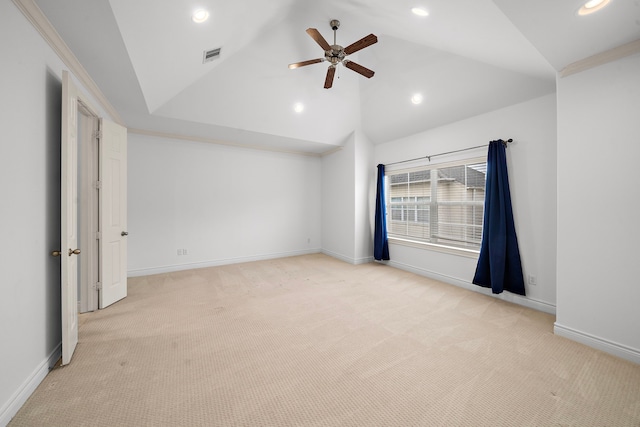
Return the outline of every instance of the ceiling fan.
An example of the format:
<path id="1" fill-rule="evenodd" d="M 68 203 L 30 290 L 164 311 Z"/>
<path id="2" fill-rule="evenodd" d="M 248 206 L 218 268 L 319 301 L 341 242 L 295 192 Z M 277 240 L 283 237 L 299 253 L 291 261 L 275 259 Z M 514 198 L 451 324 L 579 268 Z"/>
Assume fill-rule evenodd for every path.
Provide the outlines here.
<path id="1" fill-rule="evenodd" d="M 328 69 L 325 81 L 324 88 L 329 90 L 332 86 L 337 64 L 341 63 L 346 67 L 370 79 L 374 75 L 373 71 L 350 60 L 346 59 L 346 56 L 358 51 L 373 44 L 377 43 L 377 38 L 374 34 L 370 34 L 346 47 L 341 46 L 336 44 L 336 32 L 340 25 L 339 21 L 334 19 L 330 21 L 330 25 L 334 32 L 334 44 L 330 46 L 317 29 L 313 28 L 305 30 L 318 44 L 325 52 L 324 58 L 320 58 L 289 64 L 288 68 L 292 69 L 326 61 L 331 63 Z"/>

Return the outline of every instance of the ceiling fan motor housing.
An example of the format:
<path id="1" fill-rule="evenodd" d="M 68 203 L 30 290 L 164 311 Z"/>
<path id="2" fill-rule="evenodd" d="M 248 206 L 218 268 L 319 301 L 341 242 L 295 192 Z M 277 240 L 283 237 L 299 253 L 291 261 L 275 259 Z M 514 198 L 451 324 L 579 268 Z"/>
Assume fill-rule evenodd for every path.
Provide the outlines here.
<path id="1" fill-rule="evenodd" d="M 343 60 L 346 56 L 345 52 L 343 47 L 338 45 L 332 45 L 330 50 L 325 51 L 325 59 L 331 63 L 331 64 L 335 65 Z"/>

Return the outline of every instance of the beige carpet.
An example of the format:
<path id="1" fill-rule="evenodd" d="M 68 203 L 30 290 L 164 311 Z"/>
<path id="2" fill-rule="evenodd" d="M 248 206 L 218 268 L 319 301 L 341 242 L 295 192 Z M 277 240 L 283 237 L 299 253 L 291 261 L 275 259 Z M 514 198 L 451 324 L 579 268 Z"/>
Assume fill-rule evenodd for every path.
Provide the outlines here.
<path id="1" fill-rule="evenodd" d="M 88 315 L 81 326 L 79 343 L 71 365 L 51 371 L 9 426 L 497 426 L 640 426 L 640 366 L 553 335 L 552 316 L 381 265 L 373 264 L 353 266 L 323 255 L 311 255 L 129 279 L 129 297 L 107 309 Z"/>

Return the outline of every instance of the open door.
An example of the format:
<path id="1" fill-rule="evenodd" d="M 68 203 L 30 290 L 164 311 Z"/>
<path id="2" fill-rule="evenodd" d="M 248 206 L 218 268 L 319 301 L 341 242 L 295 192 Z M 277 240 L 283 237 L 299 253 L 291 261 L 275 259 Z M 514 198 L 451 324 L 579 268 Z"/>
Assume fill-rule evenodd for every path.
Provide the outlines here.
<path id="1" fill-rule="evenodd" d="M 100 158 L 99 163 L 101 188 L 100 197 L 99 219 L 101 232 L 100 247 L 100 279 L 99 308 L 102 309 L 127 296 L 127 190 L 127 129 L 102 118 L 100 124 Z"/>
<path id="2" fill-rule="evenodd" d="M 78 247 L 78 234 L 77 159 L 78 90 L 71 80 L 68 71 L 62 71 L 62 99 L 61 164 L 61 249 L 59 253 L 61 260 L 61 299 L 62 321 L 62 366 L 69 363 L 78 341 L 77 281 L 78 275 L 78 255 L 81 251 Z"/>
<path id="3" fill-rule="evenodd" d="M 85 234 L 96 232 L 86 224 L 79 225 L 79 206 L 78 177 L 79 163 L 78 136 L 79 110 L 97 118 L 96 110 L 74 84 L 68 71 L 62 71 L 61 175 L 61 249 L 52 251 L 52 255 L 61 257 L 62 365 L 69 364 L 78 342 L 78 282 L 80 275 L 78 257 L 81 253 L 79 246 L 79 229 Z M 96 257 L 99 280 L 96 287 L 99 291 L 98 306 L 103 308 L 127 296 L 127 199 L 127 133 L 126 128 L 100 118 L 98 166 L 100 175 L 95 187 L 99 189 L 98 232 L 96 237 L 99 241 L 98 251 L 85 251 L 87 256 Z M 96 283 L 86 283 L 87 287 Z"/>

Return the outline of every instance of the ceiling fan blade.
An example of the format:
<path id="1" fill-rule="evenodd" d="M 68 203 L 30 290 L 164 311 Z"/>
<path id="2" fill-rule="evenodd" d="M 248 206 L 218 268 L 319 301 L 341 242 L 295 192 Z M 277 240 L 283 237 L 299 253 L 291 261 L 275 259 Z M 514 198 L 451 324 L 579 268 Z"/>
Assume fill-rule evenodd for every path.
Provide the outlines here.
<path id="1" fill-rule="evenodd" d="M 346 67 L 368 78 L 372 78 L 375 73 L 371 70 L 352 61 L 348 61 L 347 60 L 343 61 L 343 63 Z"/>
<path id="2" fill-rule="evenodd" d="M 332 86 L 333 81 L 336 69 L 333 65 L 328 68 L 324 88 L 327 89 L 331 88 Z"/>
<path id="3" fill-rule="evenodd" d="M 358 51 L 373 44 L 377 43 L 378 39 L 374 34 L 369 34 L 369 35 L 359 40 L 344 48 L 344 52 L 348 55 Z"/>
<path id="4" fill-rule="evenodd" d="M 322 48 L 324 51 L 331 50 L 331 46 L 329 44 L 320 33 L 317 29 L 313 28 L 308 28 L 306 31 Z"/>
<path id="5" fill-rule="evenodd" d="M 319 59 L 314 59 L 295 63 L 289 64 L 288 67 L 289 69 L 293 69 L 317 63 L 325 62 L 325 58 L 317 58 Z"/>

